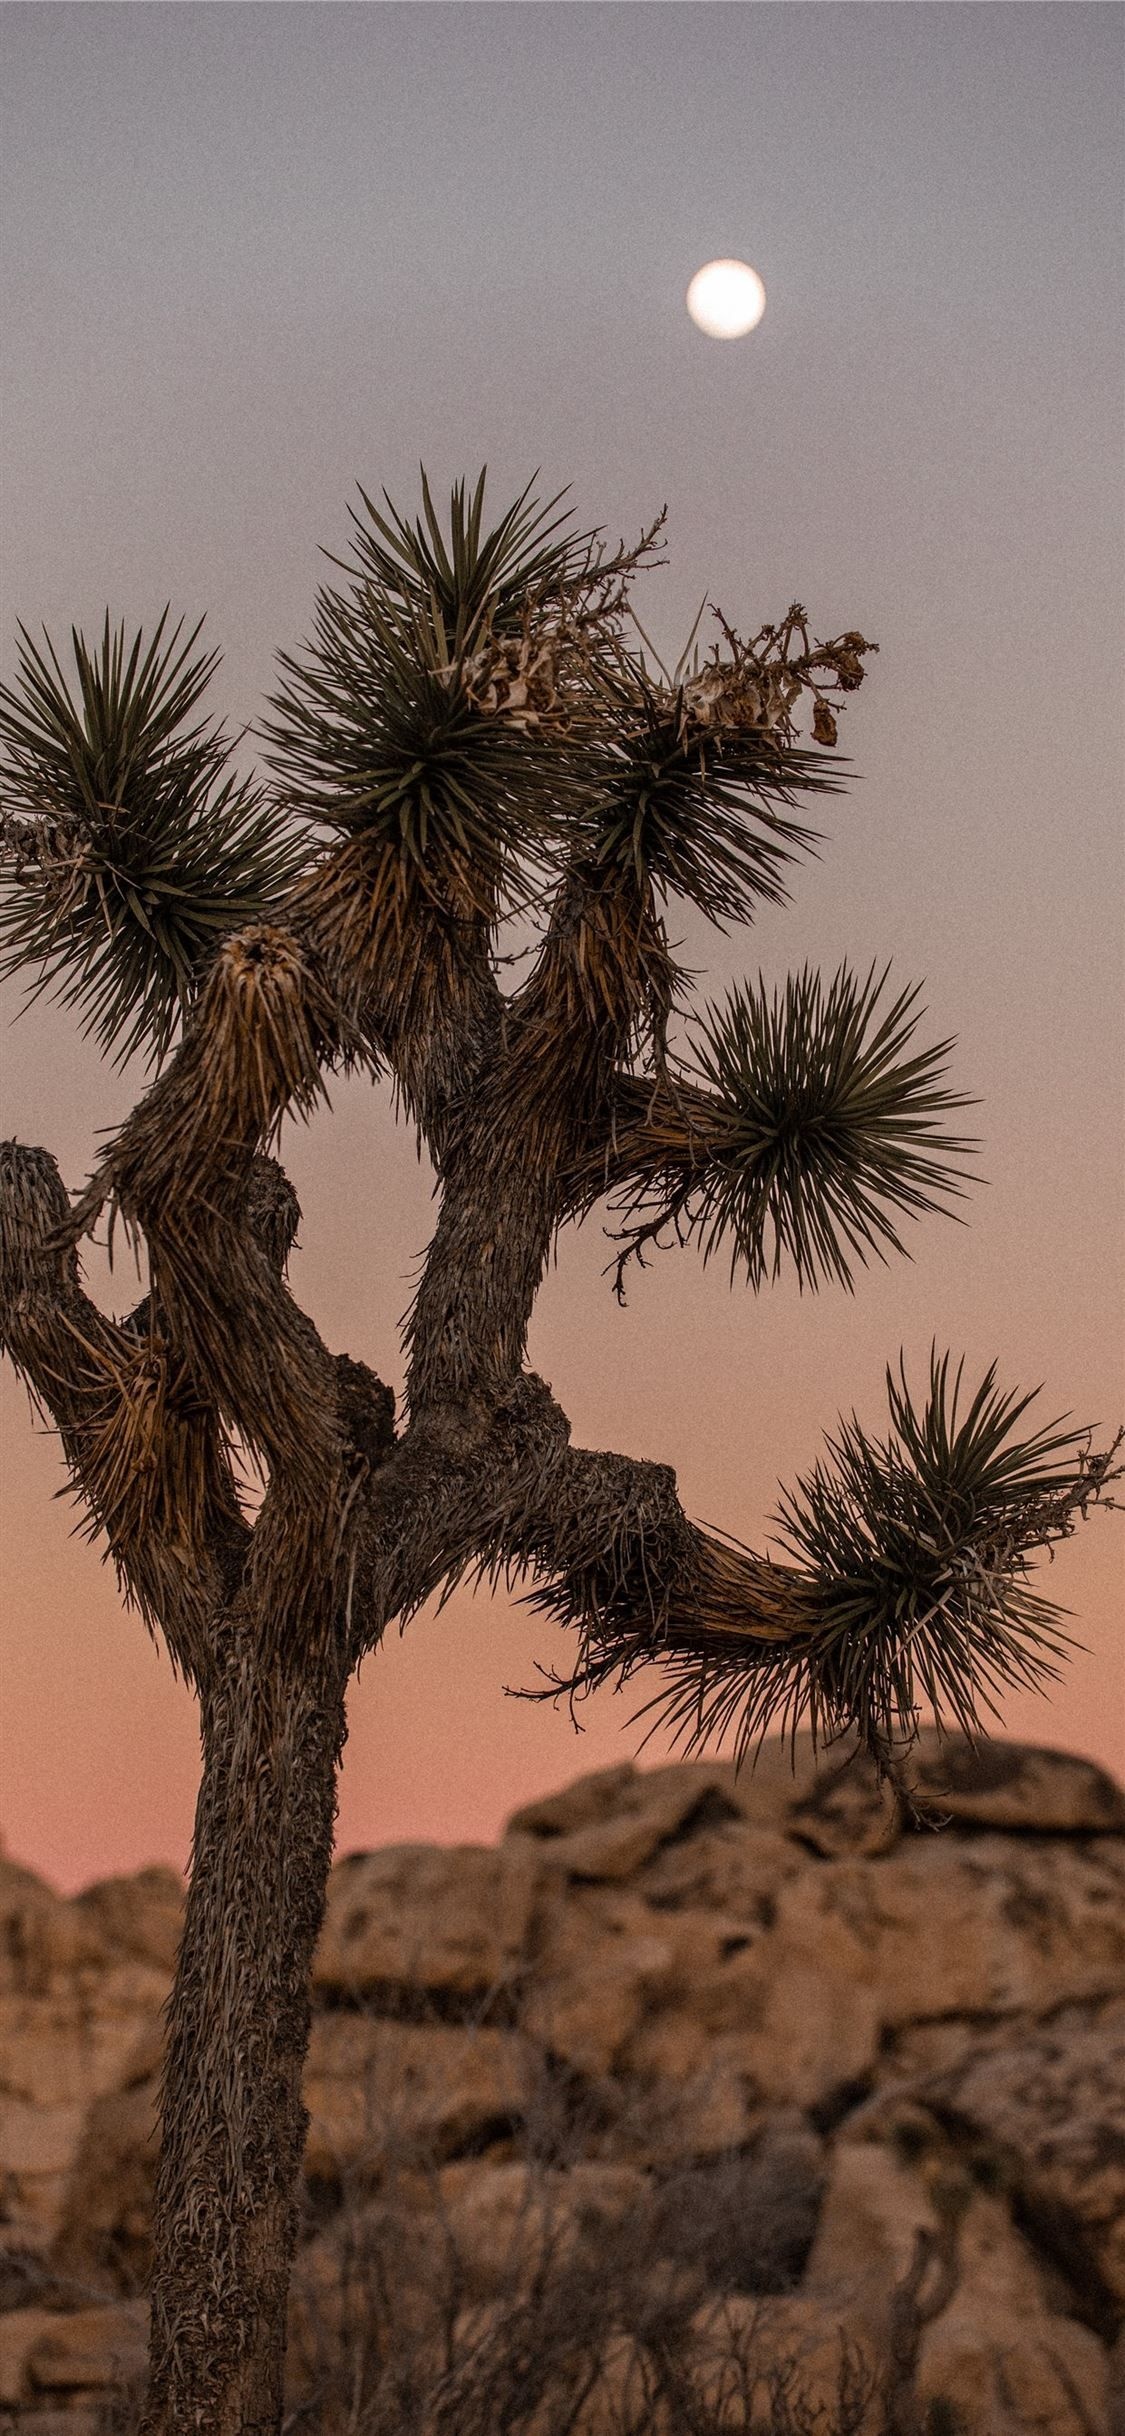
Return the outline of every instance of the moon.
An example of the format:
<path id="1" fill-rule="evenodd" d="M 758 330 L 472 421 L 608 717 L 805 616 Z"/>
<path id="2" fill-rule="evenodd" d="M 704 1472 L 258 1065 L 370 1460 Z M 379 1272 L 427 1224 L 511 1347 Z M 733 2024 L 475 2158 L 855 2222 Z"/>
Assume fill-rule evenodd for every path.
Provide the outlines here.
<path id="1" fill-rule="evenodd" d="M 764 286 L 758 272 L 740 260 L 724 258 L 711 261 L 695 272 L 686 292 L 687 310 L 698 328 L 711 337 L 729 339 L 741 337 L 756 327 L 765 311 L 766 298 Z"/>

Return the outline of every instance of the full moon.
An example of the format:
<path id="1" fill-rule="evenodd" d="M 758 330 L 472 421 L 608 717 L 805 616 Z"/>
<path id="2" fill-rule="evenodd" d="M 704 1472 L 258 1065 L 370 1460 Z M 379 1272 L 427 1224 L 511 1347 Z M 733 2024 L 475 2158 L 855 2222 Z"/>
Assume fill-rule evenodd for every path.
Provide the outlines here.
<path id="1" fill-rule="evenodd" d="M 718 259 L 705 264 L 692 278 L 686 293 L 687 309 L 693 321 L 708 336 L 727 339 L 740 337 L 756 327 L 764 312 L 766 299 L 764 286 L 757 272 L 739 259 Z"/>

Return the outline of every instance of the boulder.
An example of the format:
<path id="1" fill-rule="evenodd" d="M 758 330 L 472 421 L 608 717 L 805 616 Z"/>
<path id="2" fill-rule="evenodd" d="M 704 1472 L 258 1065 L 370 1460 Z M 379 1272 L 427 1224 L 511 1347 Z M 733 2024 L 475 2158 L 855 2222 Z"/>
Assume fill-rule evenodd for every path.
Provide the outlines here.
<path id="1" fill-rule="evenodd" d="M 1093 2300 L 1095 2286 L 1125 2312 L 1125 2002 L 1124 1998 L 1090 2011 L 1067 2008 L 967 2062 L 963 2068 L 922 2085 L 924 2094 L 955 2122 L 982 2139 L 999 2158 L 1040 2238 L 1078 2289 Z"/>
<path id="2" fill-rule="evenodd" d="M 634 2166 L 584 2160 L 565 2170 L 541 2168 L 513 2158 L 499 2162 L 464 2162 L 445 2168 L 440 2185 L 444 2224 L 467 2297 L 474 2302 L 517 2293 L 543 2269 L 544 2261 L 561 2264 L 585 2246 L 594 2256 L 628 2221 L 639 2217 L 648 2192 L 648 2178 Z"/>
<path id="3" fill-rule="evenodd" d="M 542 1917 L 535 1962 L 520 2009 L 521 2027 L 551 2055 L 587 2077 L 611 2073 L 650 2004 L 673 1987 L 677 1951 L 671 1928 L 635 1894 L 600 1888 L 578 1900 L 553 1902 Z"/>
<path id="4" fill-rule="evenodd" d="M 40 2105 L 13 2097 L 0 2100 L 0 2154 L 4 2161 L 5 2178 L 12 2184 L 29 2186 L 40 2180 L 53 2183 L 60 2174 L 66 2173 L 76 2153 L 85 2122 L 85 2110 L 81 2104 Z"/>
<path id="5" fill-rule="evenodd" d="M 1098 1765 L 1073 1754 L 991 1737 L 974 1744 L 961 1735 L 939 1736 L 931 1731 L 922 1733 L 907 1768 L 919 1805 L 964 1826 L 983 1826 L 1011 1831 L 1059 1834 L 1098 1834 L 1125 1832 L 1125 1791 Z"/>
<path id="6" fill-rule="evenodd" d="M 892 2151 L 879 2146 L 856 2143 L 840 2145 L 835 2151 L 819 2221 L 807 2264 L 805 2281 L 809 2288 L 849 2296 L 851 2305 L 859 2305 L 885 2325 L 895 2288 L 904 2282 L 914 2263 L 919 2234 L 935 2238 L 940 2232 L 939 2216 L 925 2178 Z"/>
<path id="7" fill-rule="evenodd" d="M 969 1845 L 947 1834 L 906 1838 L 892 1851 L 873 1861 L 833 1860 L 788 1881 L 778 1893 L 775 1939 L 789 1967 L 801 1963 L 822 1977 L 824 2005 L 830 2012 L 837 1990 L 858 1985 L 874 1992 L 881 2021 L 889 2027 L 933 2016 L 1041 2012 L 1076 1999 L 1091 2001 L 1113 1994 L 1125 1984 L 1125 1849 L 1106 1838 L 1089 1847 L 981 1833 Z"/>
<path id="8" fill-rule="evenodd" d="M 589 1813 L 559 1797 L 516 1813 L 506 1832 L 517 1844 L 523 1836 L 535 1840 L 552 1870 L 578 1880 L 617 1881 L 629 1878 L 661 1847 L 704 1816 L 711 1822 L 740 1815 L 731 1790 L 731 1772 L 720 1767 L 675 1767 L 645 1772 L 610 1770 L 587 1782 L 592 1800 Z"/>
<path id="9" fill-rule="evenodd" d="M 117 2387 L 141 2374 L 147 2357 L 148 2305 L 140 2300 L 112 2306 L 90 2306 L 56 2318 L 42 2334 L 29 2355 L 28 2368 L 31 2391 L 52 2395 Z"/>
<path id="10" fill-rule="evenodd" d="M 79 2283 L 54 2267 L 42 2252 L 19 2244 L 6 2236 L 0 2248 L 0 2315 L 28 2308 L 62 2309 L 79 2305 L 90 2296 Z"/>
<path id="11" fill-rule="evenodd" d="M 766 2115 L 748 2075 L 724 2051 L 721 2040 L 712 2041 L 701 2059 L 698 2043 L 674 2045 L 675 2020 L 667 2019 L 668 2044 L 649 2058 L 655 2070 L 623 2075 L 615 2085 L 617 2100 L 613 2151 L 647 2167 L 668 2168 L 707 2161 L 745 2148 L 760 2133 Z"/>
<path id="12" fill-rule="evenodd" d="M 170 1986 L 168 1969 L 110 1937 L 105 1923 L 79 1899 L 69 1905 L 26 1873 L 0 1862 L 0 1958 L 0 2215 L 14 2239 L 42 2249 L 56 2234 L 92 2114 L 102 2098 L 128 2086 L 153 2068 L 160 2048 L 160 2014 Z M 158 1871 L 141 1875 L 164 1886 L 170 1873 Z M 124 1895 L 117 1906 L 123 1917 L 130 1909 Z"/>
<path id="13" fill-rule="evenodd" d="M 979 2304 L 974 2297 L 956 2301 L 922 2334 L 915 2373 L 915 2395 L 927 2423 L 955 2429 L 958 2436 L 1110 2436 L 1108 2367 L 1104 2349 L 1087 2327 L 1065 2318 L 1035 2319 L 997 2308 L 989 2298 Z"/>
<path id="14" fill-rule="evenodd" d="M 508 1836 L 529 1835 L 544 1845 L 560 1847 L 554 1857 L 564 1866 L 569 1853 L 595 1855 L 594 1830 L 605 1831 L 609 1867 L 592 1869 L 590 1875 L 618 1876 L 626 1874 L 617 1857 L 627 1849 L 651 1852 L 691 1821 L 714 1823 L 730 1817 L 759 1828 L 785 1830 L 796 1807 L 813 1796 L 825 1759 L 814 1753 L 809 1735 L 770 1739 L 739 1768 L 724 1762 L 689 1762 L 642 1770 L 627 1761 L 586 1775 L 556 1793 L 527 1804 L 512 1815 L 505 1831 Z M 835 1778 L 847 1755 L 837 1751 L 827 1766 Z M 636 1830 L 633 1846 L 628 1846 L 623 1823 L 632 1822 Z M 588 1847 L 574 1846 L 570 1840 L 577 1835 L 591 1835 Z M 645 1817 L 649 1822 L 648 1836 L 636 1824 Z M 622 1827 L 620 1844 L 609 1831 Z"/>
<path id="15" fill-rule="evenodd" d="M 693 1907 L 653 1906 L 638 1893 L 602 1888 L 559 1902 L 547 1913 L 521 2011 L 522 2026 L 550 2053 L 589 2078 L 617 2071 L 674 2087 L 741 2082 L 745 2095 L 737 2130 L 725 2100 L 726 2140 L 747 2137 L 753 2112 L 765 2104 L 818 2104 L 870 2072 L 878 2049 L 879 2010 L 872 1991 L 843 1973 L 825 2005 L 821 1961 L 815 1954 L 780 1968 L 776 1935 L 750 1920 Z"/>
<path id="16" fill-rule="evenodd" d="M 51 2253 L 54 2264 L 64 2272 L 128 2294 L 137 2292 L 148 2271 L 153 2193 L 159 2152 L 159 2085 L 154 2073 L 100 2099 L 89 2112 L 83 2137 L 62 2195 Z"/>
<path id="17" fill-rule="evenodd" d="M 866 1782 L 866 1762 L 856 1762 L 856 1745 L 850 1738 L 816 1749 L 808 1732 L 794 1736 L 770 1735 L 729 1778 L 730 1795 L 748 1826 L 789 1831 L 794 1817 L 808 1808 L 815 1810 L 820 1793 L 838 1784 L 858 1764 L 859 1779 Z"/>
<path id="18" fill-rule="evenodd" d="M 815 1753 L 808 1733 L 791 1738 L 773 1736 L 737 1770 L 729 1764 L 704 1762 L 642 1771 L 627 1762 L 598 1771 L 515 1812 L 506 1831 L 552 1841 L 659 1808 L 669 1779 L 728 1805 L 749 1824 L 789 1832 L 823 1854 L 880 1851 L 894 1841 L 903 1823 L 891 1788 L 879 1783 L 867 1757 L 848 1738 Z M 927 1730 L 903 1759 L 903 1776 L 920 1811 L 965 1826 L 1055 1834 L 1097 1834 L 1125 1832 L 1125 1792 L 1105 1770 L 1075 1755 L 990 1737 L 973 1744 L 964 1735 Z"/>
<path id="19" fill-rule="evenodd" d="M 878 2052 L 880 2017 L 873 1990 L 842 1978 L 835 1986 L 803 1958 L 780 1968 L 776 1942 L 769 1937 L 699 1987 L 695 2003 L 686 1995 L 674 2004 L 651 2009 L 621 2052 L 625 2068 L 646 2078 L 678 2083 L 707 2072 L 730 2072 L 739 2079 L 753 2110 L 790 2103 L 812 2109 L 827 2107 L 870 2075 Z"/>
<path id="20" fill-rule="evenodd" d="M 466 2146 L 503 2136 L 522 2115 L 527 2104 L 528 2070 L 525 2042 L 507 2029 L 402 2023 L 335 2011 L 315 2019 L 303 2091 L 310 2118 L 304 2167 L 309 2180 L 337 2184 L 346 2176 L 377 2180 L 387 2167 L 420 2147 L 426 2156 L 450 2157 Z"/>
<path id="21" fill-rule="evenodd" d="M 88 2306 L 63 2314 L 36 2309 L 9 2313 L 0 2319 L 0 2400 L 18 2407 L 41 2397 L 48 2400 L 110 2392 L 138 2375 L 144 2367 L 147 2345 L 148 2305 L 138 2302 L 111 2306 Z"/>
<path id="22" fill-rule="evenodd" d="M 867 1753 L 855 1751 L 839 1760 L 825 1754 L 810 1790 L 793 1801 L 788 1813 L 787 1832 L 824 1857 L 873 1855 L 888 1851 L 897 1840 L 901 1829 L 901 1808 L 891 1784 L 879 1777 Z"/>
<path id="23" fill-rule="evenodd" d="M 900 1818 L 895 1796 L 851 1740 L 815 1752 L 809 1734 L 792 1738 L 772 1737 L 739 1767 L 721 1762 L 679 1763 L 642 1771 L 627 1763 L 598 1771 L 516 1812 L 508 1822 L 507 1835 L 529 1835 L 557 1849 L 558 1865 L 574 1863 L 574 1875 L 622 1876 L 641 1865 L 645 1846 L 652 1852 L 669 1836 L 732 1818 L 759 1831 L 790 1834 L 822 1853 L 881 1851 L 899 1832 Z M 639 1822 L 649 1821 L 647 1837 Z"/>
<path id="24" fill-rule="evenodd" d="M 30 1871 L 0 1855 L 0 1994 L 45 1996 L 60 1988 L 70 2000 L 96 1979 L 108 1959 L 108 1950 L 98 1927 Z"/>
<path id="25" fill-rule="evenodd" d="M 772 1828 L 753 1828 L 736 1818 L 708 1825 L 704 1820 L 694 1825 L 691 1833 L 659 1846 L 637 1873 L 633 1886 L 655 1910 L 665 1913 L 684 1909 L 723 1916 L 732 1932 L 745 1937 L 773 1924 L 779 1888 L 807 1864 L 807 1854 L 783 1833 Z"/>
<path id="26" fill-rule="evenodd" d="M 505 1831 L 506 1836 L 529 1835 L 545 1842 L 609 1817 L 625 1795 L 634 1793 L 641 1775 L 632 1762 L 624 1762 L 584 1775 L 554 1793 L 524 1805 L 509 1817 Z"/>
<path id="27" fill-rule="evenodd" d="M 1007 2198 L 985 2188 L 973 2187 L 971 2181 L 965 2204 L 958 2208 L 955 2232 L 956 2265 L 959 2289 L 972 2295 L 974 2306 L 994 2307 L 998 2314 L 1021 2315 L 1029 2319 L 1055 2315 L 1053 2282 L 1022 2232 L 1014 2223 Z"/>
<path id="28" fill-rule="evenodd" d="M 52 2312 L 39 2307 L 9 2309 L 0 2316 L 0 2403 L 15 2406 L 26 2398 L 30 2390 L 28 2365 L 32 2353 L 42 2334 L 49 2332 L 54 2321 Z"/>
<path id="29" fill-rule="evenodd" d="M 101 2402 L 90 2405 L 73 2404 L 57 2407 L 38 2408 L 33 2404 L 20 2408 L 18 2424 L 21 2436 L 106 2436 L 105 2396 Z"/>
<path id="30" fill-rule="evenodd" d="M 839 2145 L 806 2274 L 806 2287 L 825 2289 L 845 2312 L 858 2308 L 878 2335 L 884 2356 L 902 2355 L 903 2326 L 921 2424 L 948 2426 L 964 2436 L 1107 2436 L 1108 2356 L 1092 2332 L 1057 2310 L 1057 2279 L 1013 2221 L 1007 2198 L 981 2187 L 951 2141 L 933 2121 L 915 2123 L 901 2106 L 894 2129 L 914 2132 L 909 2162 L 890 2148 L 854 2139 Z M 900 2303 L 918 2261 L 919 2238 L 931 2248 L 916 2289 L 916 2305 L 903 2320 Z"/>
<path id="31" fill-rule="evenodd" d="M 145 1966 L 126 1963 L 105 1973 L 96 2001 L 73 2002 L 61 1992 L 48 1996 L 0 1996 L 0 2093 L 42 2109 L 89 2106 L 100 2096 L 136 2078 L 136 2057 L 151 2044 L 152 2030 L 168 1992 L 167 1978 Z"/>
<path id="32" fill-rule="evenodd" d="M 507 1984 L 519 1965 L 529 1924 L 536 1877 L 534 1852 L 517 1840 L 498 1848 L 406 1845 L 347 1856 L 332 1872 L 324 1925 L 313 1963 L 313 1990 L 327 1996 L 372 1994 L 400 1988 L 431 1993 L 439 1998 L 476 1999 Z"/>
<path id="33" fill-rule="evenodd" d="M 151 1966 L 170 1983 L 178 1953 L 185 1903 L 185 1886 L 180 1874 L 168 1867 L 154 1865 L 129 1876 L 117 1876 L 94 1883 L 76 1898 L 73 1909 L 77 1918 L 89 1925 L 108 1947 Z"/>
<path id="34" fill-rule="evenodd" d="M 20 2098 L 0 2096 L 0 2219 L 12 2241 L 38 2249 L 46 2246 L 59 2220 L 67 2179 L 81 2144 L 87 2113 L 81 2103 L 45 2106 Z"/>

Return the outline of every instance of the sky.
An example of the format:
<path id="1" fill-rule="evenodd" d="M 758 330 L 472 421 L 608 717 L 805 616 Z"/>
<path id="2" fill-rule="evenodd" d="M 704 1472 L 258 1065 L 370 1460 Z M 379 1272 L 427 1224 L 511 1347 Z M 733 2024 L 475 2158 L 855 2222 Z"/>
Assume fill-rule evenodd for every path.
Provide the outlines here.
<path id="1" fill-rule="evenodd" d="M 821 636 L 856 626 L 881 647 L 842 731 L 854 783 L 827 811 L 822 855 L 794 874 L 793 904 L 726 938 L 687 918 L 675 925 L 705 998 L 744 974 L 889 959 L 898 982 L 924 982 L 927 1036 L 957 1035 L 956 1083 L 979 1097 L 980 1182 L 960 1227 L 934 1217 L 910 1231 L 912 1259 L 861 1274 L 855 1294 L 739 1289 L 690 1250 L 665 1252 L 615 1306 L 598 1224 L 565 1237 L 534 1317 L 529 1354 L 571 1414 L 576 1441 L 673 1462 L 688 1511 L 762 1546 L 781 1484 L 810 1467 L 841 1412 L 880 1424 L 888 1360 L 922 1382 L 932 1342 L 1043 1396 L 1037 1409 L 1112 1429 L 1123 1414 L 1122 978 L 1120 13 L 1103 5 L 661 4 L 191 5 L 6 5 L 3 11 L 2 668 L 14 670 L 16 618 L 59 639 L 110 616 L 149 625 L 168 599 L 223 651 L 213 708 L 250 730 L 275 680 L 274 654 L 308 635 L 324 548 L 343 549 L 356 482 L 414 508 L 420 459 L 438 488 L 486 463 L 497 508 L 537 472 L 546 496 L 569 483 L 579 520 L 631 538 L 667 502 L 668 566 L 644 579 L 643 621 L 674 657 L 705 593 L 747 632 L 800 598 Z M 58 1445 L 30 1428 L 24 1391 L 4 1371 L 0 1826 L 10 1850 L 66 1888 L 155 1860 L 186 1863 L 199 1764 L 195 1709 L 62 1501 Z M 488 1840 L 518 1801 L 639 1750 L 638 1692 L 599 1695 L 581 1718 L 505 1696 L 566 1656 L 557 1631 L 506 1600 L 460 1593 L 371 1658 L 352 1694 L 338 1848 L 414 1839 Z M 283 1148 L 305 1215 L 290 1282 L 327 1337 L 401 1386 L 398 1327 L 434 1217 L 429 1175 L 381 1089 L 353 1080 Z M 1049 1700 L 1011 1699 L 1003 1728 L 1125 1765 L 1121 1518 L 1099 1514 L 1056 1556 L 1049 1583 L 1082 1645 Z M 69 1015 L 40 1004 L 4 1032 L 2 1132 L 49 1146 L 76 1187 L 144 1080 L 106 1067 Z M 736 343 L 701 336 L 683 309 L 691 273 L 716 254 L 752 262 L 768 292 L 759 329 Z M 136 1291 L 94 1255 L 90 1283 L 116 1309 Z"/>

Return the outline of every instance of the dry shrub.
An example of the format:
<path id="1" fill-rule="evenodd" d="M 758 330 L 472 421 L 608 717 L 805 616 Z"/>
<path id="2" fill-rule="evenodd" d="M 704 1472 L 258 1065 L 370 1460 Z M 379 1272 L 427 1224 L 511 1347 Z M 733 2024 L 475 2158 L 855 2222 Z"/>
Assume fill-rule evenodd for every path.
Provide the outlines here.
<path id="1" fill-rule="evenodd" d="M 620 2082 L 589 2082 L 530 2059 L 522 2120 L 480 2157 L 458 2161 L 381 2120 L 377 2163 L 353 2159 L 330 2194 L 312 2195 L 309 2238 L 297 2257 L 291 2314 L 287 2436 L 621 2436 L 726 2436 L 734 2429 L 789 2436 L 881 2436 L 883 2418 L 870 2361 L 842 2335 L 831 2408 L 795 2357 L 779 2359 L 763 2297 L 794 2293 L 815 2232 L 822 2183 L 819 2142 L 799 2118 L 780 2118 L 748 2149 L 650 2174 L 629 2168 L 643 2141 L 645 2098 L 629 2099 Z"/>
<path id="2" fill-rule="evenodd" d="M 370 2095 L 370 2150 L 306 2186 L 305 2238 L 298 2252 L 291 2298 L 285 2436 L 734 2436 L 883 2436 L 887 2423 L 877 2375 L 861 2344 L 834 2330 L 829 2383 L 798 2336 L 779 2357 L 780 2325 L 770 2316 L 796 2292 L 816 2227 L 822 2184 L 820 2141 L 796 2114 L 777 2116 L 748 2148 L 647 2172 L 631 2162 L 644 2146 L 646 2100 L 617 2081 L 584 2081 L 528 2054 L 525 2106 L 505 2137 L 455 2158 Z M 136 2436 L 140 2400 L 122 2395 L 105 2413 L 104 2436 Z"/>

